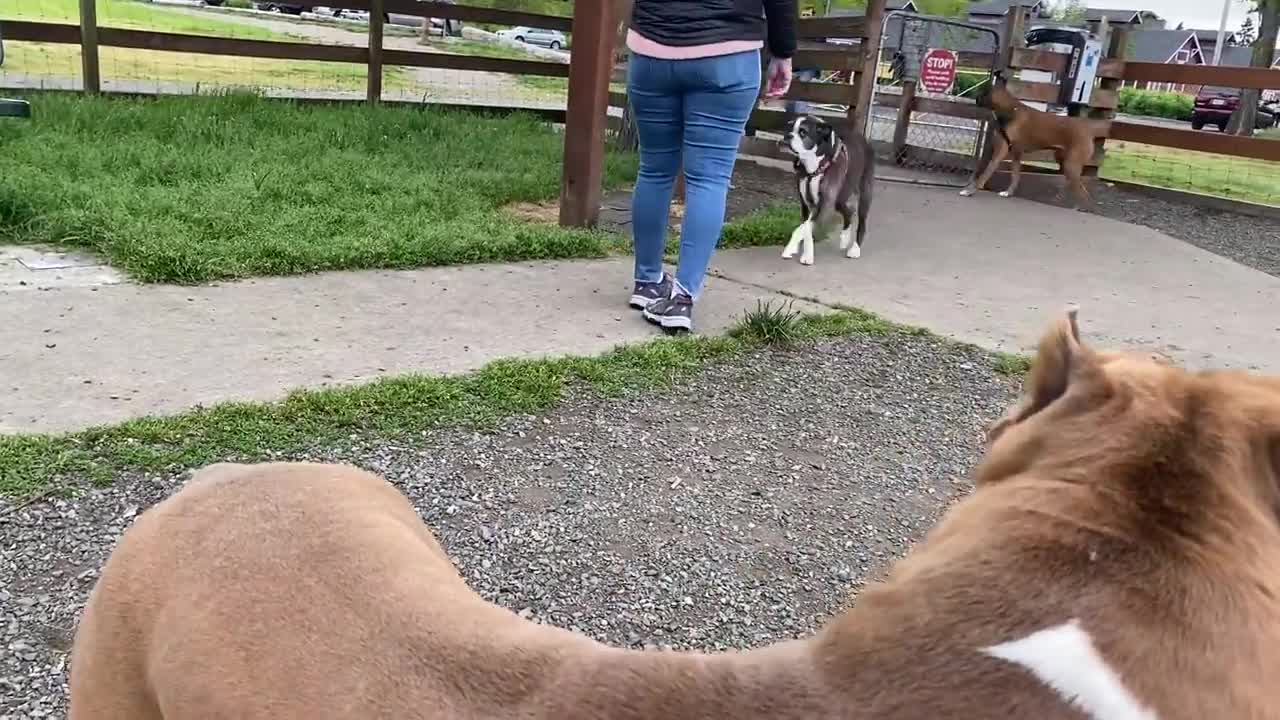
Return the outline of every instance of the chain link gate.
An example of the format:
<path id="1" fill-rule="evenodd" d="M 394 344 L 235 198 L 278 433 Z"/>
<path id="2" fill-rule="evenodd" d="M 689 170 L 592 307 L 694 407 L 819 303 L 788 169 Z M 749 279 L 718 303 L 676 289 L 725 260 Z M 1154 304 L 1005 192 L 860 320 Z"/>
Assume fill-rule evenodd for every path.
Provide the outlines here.
<path id="1" fill-rule="evenodd" d="M 896 11 L 885 14 L 882 28 L 881 54 L 876 67 L 867 71 L 876 73 L 865 133 L 882 161 L 878 177 L 890 180 L 961 187 L 973 180 L 985 150 L 986 124 L 971 105 L 975 95 L 991 83 L 999 56 L 1000 38 L 996 29 L 946 18 Z"/>

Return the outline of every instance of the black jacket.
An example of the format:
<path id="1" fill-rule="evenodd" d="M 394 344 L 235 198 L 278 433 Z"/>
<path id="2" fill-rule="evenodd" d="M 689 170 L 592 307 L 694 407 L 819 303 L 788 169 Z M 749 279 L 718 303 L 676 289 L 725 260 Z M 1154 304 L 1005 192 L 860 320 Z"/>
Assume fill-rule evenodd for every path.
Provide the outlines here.
<path id="1" fill-rule="evenodd" d="M 797 0 L 634 0 L 630 28 L 645 38 L 661 44 L 679 47 L 737 40 L 766 40 L 771 55 L 780 58 L 793 57 L 797 43 L 796 34 Z"/>

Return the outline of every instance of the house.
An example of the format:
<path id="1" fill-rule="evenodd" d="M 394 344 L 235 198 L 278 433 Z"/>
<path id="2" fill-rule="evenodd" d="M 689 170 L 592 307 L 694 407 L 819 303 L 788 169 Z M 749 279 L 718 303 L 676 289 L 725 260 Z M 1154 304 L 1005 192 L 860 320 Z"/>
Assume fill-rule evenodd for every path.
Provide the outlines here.
<path id="1" fill-rule="evenodd" d="M 1201 48 L 1206 64 L 1211 64 L 1214 56 L 1217 44 L 1218 30 L 1213 30 L 1193 29 Z M 1236 44 L 1237 40 L 1237 36 L 1235 32 L 1227 31 L 1224 36 L 1224 50 Z"/>
<path id="2" fill-rule="evenodd" d="M 1232 46 L 1224 48 L 1220 64 L 1224 66 L 1236 66 L 1247 67 L 1252 65 L 1252 47 L 1248 46 Z M 1277 51 L 1273 57 L 1272 69 L 1280 69 L 1280 51 Z M 1206 54 L 1206 64 L 1212 63 L 1212 59 L 1211 55 Z"/>
<path id="3" fill-rule="evenodd" d="M 1142 10 L 1098 8 L 1086 8 L 1085 15 L 1085 26 L 1092 32 L 1097 32 L 1104 19 L 1112 27 L 1121 27 L 1130 31 L 1143 30 L 1162 30 L 1166 28 L 1165 20 L 1152 11 Z"/>
<path id="4" fill-rule="evenodd" d="M 1003 27 L 1006 17 L 1013 2 L 1009 0 L 978 0 L 969 4 L 967 21 L 971 23 L 988 26 L 998 29 Z M 1050 16 L 1051 10 L 1049 3 L 1043 0 L 1022 0 L 1021 4 L 1023 10 L 1025 23 Z"/>
<path id="5" fill-rule="evenodd" d="M 1196 32 L 1191 30 L 1162 30 L 1133 31 L 1129 33 L 1129 43 L 1126 61 L 1171 64 L 1189 64 L 1200 65 L 1208 63 L 1211 59 L 1207 60 L 1200 45 Z M 1171 83 L 1151 83 L 1146 80 L 1134 83 L 1124 83 L 1139 88 L 1174 92 L 1193 93 L 1198 91 L 1198 86 L 1189 86 Z"/>

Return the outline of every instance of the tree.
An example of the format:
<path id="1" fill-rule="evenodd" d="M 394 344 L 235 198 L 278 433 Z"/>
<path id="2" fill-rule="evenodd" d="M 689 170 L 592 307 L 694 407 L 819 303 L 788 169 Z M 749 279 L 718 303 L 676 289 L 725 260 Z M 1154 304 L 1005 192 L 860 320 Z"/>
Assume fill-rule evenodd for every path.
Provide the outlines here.
<path id="1" fill-rule="evenodd" d="M 1082 0 L 1060 0 L 1054 6 L 1051 15 L 1053 19 L 1059 22 L 1075 25 L 1083 24 L 1087 16 L 1087 8 Z"/>
<path id="2" fill-rule="evenodd" d="M 1280 0 L 1254 0 L 1254 11 L 1259 17 L 1259 27 L 1258 36 L 1252 44 L 1252 55 L 1250 65 L 1254 67 L 1265 68 L 1271 67 L 1280 30 Z M 1228 128 L 1229 133 L 1250 137 L 1254 133 L 1260 91 L 1256 89 L 1246 89 L 1242 94 L 1239 107 L 1233 115 Z"/>
<path id="3" fill-rule="evenodd" d="M 1239 30 L 1236 34 L 1235 43 L 1236 46 L 1251 46 L 1257 39 L 1258 35 L 1258 31 L 1253 19 L 1253 15 L 1249 14 L 1245 18 Z"/>

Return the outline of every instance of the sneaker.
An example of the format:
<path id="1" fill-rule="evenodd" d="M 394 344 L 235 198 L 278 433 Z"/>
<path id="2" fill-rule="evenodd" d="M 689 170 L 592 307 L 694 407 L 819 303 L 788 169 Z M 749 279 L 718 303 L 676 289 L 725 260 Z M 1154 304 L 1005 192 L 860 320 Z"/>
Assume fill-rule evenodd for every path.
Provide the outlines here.
<path id="1" fill-rule="evenodd" d="M 693 299 L 688 295 L 682 292 L 674 292 L 671 297 L 659 300 L 649 305 L 644 311 L 644 317 L 651 322 L 655 323 L 666 329 L 675 329 L 692 330 L 692 315 Z"/>
<path id="2" fill-rule="evenodd" d="M 629 303 L 631 307 L 640 310 L 647 309 L 657 301 L 668 299 L 672 293 L 672 278 L 664 273 L 663 278 L 657 282 L 650 282 L 636 281 Z"/>

